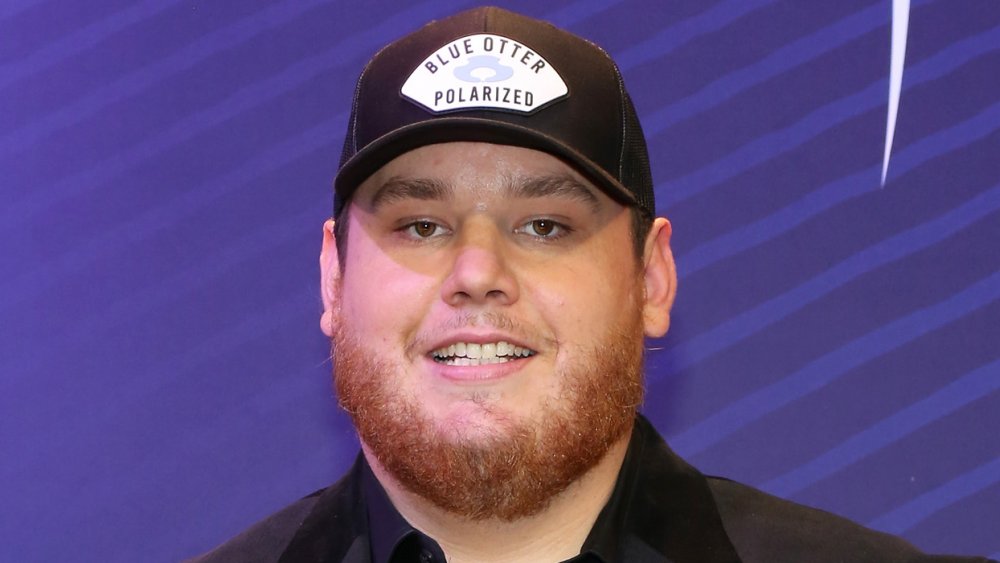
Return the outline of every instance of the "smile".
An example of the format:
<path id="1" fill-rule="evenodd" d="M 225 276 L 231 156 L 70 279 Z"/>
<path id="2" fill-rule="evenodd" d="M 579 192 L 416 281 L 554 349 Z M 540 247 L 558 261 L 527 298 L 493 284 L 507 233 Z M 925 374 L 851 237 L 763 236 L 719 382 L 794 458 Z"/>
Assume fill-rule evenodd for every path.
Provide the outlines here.
<path id="1" fill-rule="evenodd" d="M 502 363 L 535 355 L 533 350 L 510 344 L 504 341 L 493 343 L 475 343 L 459 342 L 433 351 L 431 355 L 435 362 L 447 365 L 462 366 L 473 366 Z"/>

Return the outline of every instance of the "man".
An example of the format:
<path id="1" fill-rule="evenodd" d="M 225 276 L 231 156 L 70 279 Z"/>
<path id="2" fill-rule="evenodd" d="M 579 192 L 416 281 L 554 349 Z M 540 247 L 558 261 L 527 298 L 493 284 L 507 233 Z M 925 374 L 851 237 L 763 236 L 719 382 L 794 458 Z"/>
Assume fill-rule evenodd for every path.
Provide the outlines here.
<path id="1" fill-rule="evenodd" d="M 467 562 L 898 561 L 960 560 L 925 556 L 901 540 L 722 479 L 706 478 L 673 454 L 641 415 L 643 338 L 666 334 L 676 283 L 668 221 L 656 217 L 645 141 L 617 67 L 600 48 L 547 24 L 495 8 L 481 8 L 435 22 L 386 47 L 371 60 L 359 80 L 336 186 L 334 220 L 325 224 L 322 257 L 323 331 L 333 339 L 337 396 L 358 430 L 363 450 L 351 472 L 338 483 L 288 507 L 203 557 L 201 561 Z"/>

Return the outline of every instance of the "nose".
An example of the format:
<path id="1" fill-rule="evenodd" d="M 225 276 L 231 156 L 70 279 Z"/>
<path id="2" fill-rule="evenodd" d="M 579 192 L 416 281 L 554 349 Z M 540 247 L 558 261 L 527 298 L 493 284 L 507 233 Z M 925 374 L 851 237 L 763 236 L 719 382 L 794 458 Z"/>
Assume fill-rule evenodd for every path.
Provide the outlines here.
<path id="1" fill-rule="evenodd" d="M 494 226 L 481 226 L 465 229 L 456 244 L 450 271 L 442 287 L 442 300 L 454 307 L 476 304 L 509 305 L 518 300 L 518 285 L 505 256 L 505 243 L 501 234 Z"/>

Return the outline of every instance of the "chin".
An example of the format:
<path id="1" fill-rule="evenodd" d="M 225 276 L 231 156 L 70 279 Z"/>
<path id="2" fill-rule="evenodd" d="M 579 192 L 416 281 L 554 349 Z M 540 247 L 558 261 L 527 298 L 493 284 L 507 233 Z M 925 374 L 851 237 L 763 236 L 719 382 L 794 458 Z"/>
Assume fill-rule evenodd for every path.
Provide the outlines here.
<path id="1" fill-rule="evenodd" d="M 491 441 L 508 437 L 514 429 L 518 421 L 513 414 L 500 407 L 487 403 L 484 399 L 473 397 L 448 406 L 440 416 L 436 416 L 432 413 L 426 413 L 435 423 L 436 430 L 443 439 L 452 443 L 472 444 Z"/>

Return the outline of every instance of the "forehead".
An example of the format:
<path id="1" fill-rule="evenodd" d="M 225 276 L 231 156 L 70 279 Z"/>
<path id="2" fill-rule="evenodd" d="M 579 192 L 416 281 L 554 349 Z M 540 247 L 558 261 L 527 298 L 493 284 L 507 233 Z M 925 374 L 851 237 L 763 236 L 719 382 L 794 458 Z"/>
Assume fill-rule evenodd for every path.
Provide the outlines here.
<path id="1" fill-rule="evenodd" d="M 466 195 L 478 197 L 508 196 L 520 186 L 542 179 L 556 180 L 567 189 L 546 191 L 550 194 L 560 190 L 563 195 L 571 195 L 571 191 L 577 191 L 576 197 L 586 196 L 598 203 L 610 203 L 611 199 L 601 190 L 565 162 L 547 153 L 520 147 L 477 142 L 451 142 L 424 146 L 405 153 L 387 163 L 359 186 L 353 197 L 354 203 L 369 204 L 387 186 L 395 182 L 417 179 L 437 182 L 448 190 L 440 196 L 459 197 Z"/>

